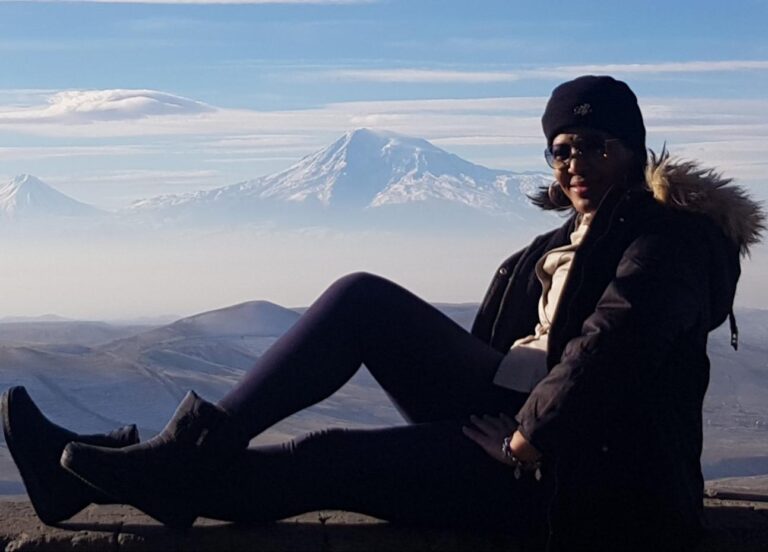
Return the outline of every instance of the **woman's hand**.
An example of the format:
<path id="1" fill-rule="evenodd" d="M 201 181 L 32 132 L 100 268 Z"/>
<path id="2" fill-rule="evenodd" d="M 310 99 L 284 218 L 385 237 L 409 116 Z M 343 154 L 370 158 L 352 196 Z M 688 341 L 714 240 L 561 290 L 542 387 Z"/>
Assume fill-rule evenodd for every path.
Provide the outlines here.
<path id="1" fill-rule="evenodd" d="M 502 442 L 507 437 L 512 436 L 510 447 L 514 455 L 522 461 L 528 463 L 537 461 L 541 456 L 540 452 L 528 442 L 522 434 L 516 430 L 518 425 L 515 420 L 502 413 L 499 417 L 495 417 L 487 415 L 480 417 L 474 415 L 470 416 L 471 425 L 462 428 L 465 435 L 483 448 L 493 458 L 503 463 L 510 464 L 509 459 L 502 453 Z"/>

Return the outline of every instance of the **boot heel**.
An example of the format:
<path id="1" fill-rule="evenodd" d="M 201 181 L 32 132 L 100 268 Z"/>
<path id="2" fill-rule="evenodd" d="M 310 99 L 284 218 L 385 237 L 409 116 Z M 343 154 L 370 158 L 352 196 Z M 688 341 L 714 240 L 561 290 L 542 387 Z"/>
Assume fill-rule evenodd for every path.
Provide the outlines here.
<path id="1" fill-rule="evenodd" d="M 152 498 L 141 500 L 141 491 L 138 482 L 134 492 L 121 488 L 122 479 L 120 472 L 116 473 L 111 477 L 109 472 L 105 472 L 98 482 L 84 478 L 79 474 L 91 472 L 93 464 L 100 461 L 99 455 L 109 450 L 101 447 L 71 443 L 65 447 L 61 457 L 60 463 L 62 467 L 89 487 L 110 497 L 114 502 L 128 504 L 138 508 L 148 515 L 166 526 L 177 529 L 187 529 L 191 527 L 198 516 L 184 510 L 179 506 L 184 503 L 174 496 L 167 499 L 161 489 L 154 493 L 150 491 L 144 492 Z"/>

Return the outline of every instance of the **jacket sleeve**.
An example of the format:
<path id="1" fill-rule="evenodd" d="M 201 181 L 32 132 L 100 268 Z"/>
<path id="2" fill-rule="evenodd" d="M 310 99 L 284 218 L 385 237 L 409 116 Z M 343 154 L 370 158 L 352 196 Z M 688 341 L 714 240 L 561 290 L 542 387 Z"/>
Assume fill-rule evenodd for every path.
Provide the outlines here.
<path id="1" fill-rule="evenodd" d="M 613 278 L 601 296 L 594 311 L 583 323 L 581 334 L 567 343 L 559 362 L 534 389 L 518 415 L 519 429 L 532 445 L 545 454 L 555 453 L 575 435 L 599 433 L 599 424 L 604 424 L 617 410 L 642 400 L 638 395 L 664 378 L 661 369 L 673 344 L 685 332 L 696 325 L 707 301 L 707 250 L 702 244 L 682 236 L 660 233 L 640 236 L 624 251 Z"/>

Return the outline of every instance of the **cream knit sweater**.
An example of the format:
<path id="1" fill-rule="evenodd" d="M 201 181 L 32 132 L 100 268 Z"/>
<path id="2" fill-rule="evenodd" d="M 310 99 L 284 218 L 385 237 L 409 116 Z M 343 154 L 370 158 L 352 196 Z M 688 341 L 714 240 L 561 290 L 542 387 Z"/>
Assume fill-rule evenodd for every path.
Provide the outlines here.
<path id="1" fill-rule="evenodd" d="M 546 358 L 549 333 L 575 252 L 586 234 L 592 217 L 589 213 L 581 217 L 579 225 L 570 236 L 570 244 L 548 251 L 537 263 L 535 269 L 543 288 L 538 307 L 539 319 L 533 334 L 517 340 L 502 360 L 494 378 L 494 384 L 521 392 L 530 392 L 547 373 Z"/>

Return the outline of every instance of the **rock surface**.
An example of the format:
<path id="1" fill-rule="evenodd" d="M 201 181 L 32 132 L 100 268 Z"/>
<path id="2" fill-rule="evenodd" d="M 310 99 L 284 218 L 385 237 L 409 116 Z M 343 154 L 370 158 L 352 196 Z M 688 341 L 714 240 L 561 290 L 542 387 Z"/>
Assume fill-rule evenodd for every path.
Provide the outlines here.
<path id="1" fill-rule="evenodd" d="M 6 551 L 84 550 L 93 551 L 146 551 L 165 550 L 188 551 L 269 551 L 436 550 L 460 551 L 495 550 L 513 552 L 522 549 L 511 535 L 474 532 L 397 527 L 363 515 L 333 511 L 308 513 L 279 523 L 257 526 L 241 526 L 200 519 L 190 531 L 170 531 L 132 508 L 125 506 L 91 506 L 67 522 L 57 527 L 47 526 L 38 521 L 28 501 L 0 503 L 0 543 Z M 768 502 L 752 502 L 741 500 L 707 499 L 706 516 L 711 529 L 701 547 L 701 551 L 765 551 L 768 547 Z"/>

